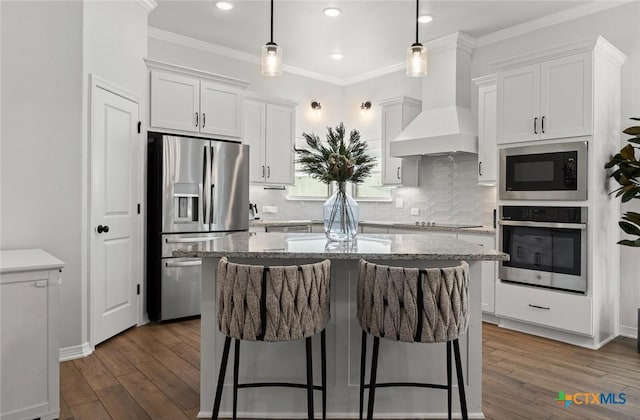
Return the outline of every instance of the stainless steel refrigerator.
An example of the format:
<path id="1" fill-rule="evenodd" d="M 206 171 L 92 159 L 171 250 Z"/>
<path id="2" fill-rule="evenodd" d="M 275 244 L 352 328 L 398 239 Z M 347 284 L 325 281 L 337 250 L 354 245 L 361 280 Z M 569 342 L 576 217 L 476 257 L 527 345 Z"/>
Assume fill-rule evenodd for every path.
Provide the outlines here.
<path id="1" fill-rule="evenodd" d="M 172 258 L 172 250 L 196 246 L 228 232 L 248 230 L 249 182 L 249 146 L 238 143 L 217 140 L 177 136 L 158 133 L 148 133 L 147 223 L 147 312 L 151 320 L 165 320 L 200 315 L 201 260 L 193 258 Z"/>

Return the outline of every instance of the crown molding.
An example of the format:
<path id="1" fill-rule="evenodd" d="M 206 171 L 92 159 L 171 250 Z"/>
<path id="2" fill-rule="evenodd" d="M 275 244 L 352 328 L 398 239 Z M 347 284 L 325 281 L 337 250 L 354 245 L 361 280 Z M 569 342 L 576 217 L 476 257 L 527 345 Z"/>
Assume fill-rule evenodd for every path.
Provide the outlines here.
<path id="1" fill-rule="evenodd" d="M 638 0 L 621 0 L 617 1 L 596 1 L 565 10 L 501 30 L 476 38 L 475 43 L 475 48 L 486 46 L 548 27 L 580 18 L 592 14 L 600 12 L 627 4 Z"/>
<path id="2" fill-rule="evenodd" d="M 404 96 L 398 96 L 400 97 L 395 97 L 384 99 L 380 101 L 378 101 L 378 105 L 381 106 L 392 105 L 400 103 L 407 103 L 412 104 L 417 106 L 421 106 L 422 102 L 420 99 Z"/>
<path id="3" fill-rule="evenodd" d="M 495 74 L 490 74 L 492 75 L 480 76 L 482 77 L 473 78 L 472 81 L 473 82 L 479 87 L 493 86 L 496 85 L 497 81 L 497 75 Z"/>
<path id="4" fill-rule="evenodd" d="M 147 11 L 148 12 L 150 12 L 157 7 L 158 4 L 156 0 L 136 0 L 139 4 L 143 6 Z"/>
<path id="5" fill-rule="evenodd" d="M 425 44 L 430 55 L 433 55 L 453 49 L 458 49 L 471 54 L 476 45 L 475 38 L 461 31 L 458 31 L 451 34 L 428 41 Z"/>
<path id="6" fill-rule="evenodd" d="M 255 101 L 278 105 L 285 106 L 291 106 L 296 107 L 301 101 L 291 99 L 271 96 L 251 91 L 245 91 L 243 94 L 244 99 L 254 100 Z"/>
<path id="7" fill-rule="evenodd" d="M 552 59 L 584 52 L 593 51 L 615 64 L 619 67 L 623 64 L 627 57 L 615 47 L 607 41 L 602 36 L 597 36 L 578 41 L 561 44 L 551 48 L 544 49 L 528 52 L 528 53 L 506 59 L 490 62 L 490 66 L 501 71 L 540 62 L 543 59 Z"/>
<path id="8" fill-rule="evenodd" d="M 405 62 L 401 62 L 395 64 L 378 69 L 345 79 L 341 79 L 339 84 L 342 86 L 346 86 L 378 77 L 400 71 L 405 69 Z"/>
<path id="9" fill-rule="evenodd" d="M 243 52 L 219 45 L 164 30 L 153 27 L 148 27 L 148 37 L 203 51 L 258 65 L 261 65 L 261 58 L 255 55 Z M 283 65 L 283 71 L 289 73 L 322 81 L 343 86 L 343 80 L 341 79 L 302 69 L 288 65 Z"/>
<path id="10" fill-rule="evenodd" d="M 227 76 L 204 71 L 161 61 L 145 58 L 145 63 L 149 69 L 157 69 L 185 74 L 199 78 L 206 79 L 218 83 L 220 83 L 242 89 L 244 89 L 251 83 L 247 81 Z"/>

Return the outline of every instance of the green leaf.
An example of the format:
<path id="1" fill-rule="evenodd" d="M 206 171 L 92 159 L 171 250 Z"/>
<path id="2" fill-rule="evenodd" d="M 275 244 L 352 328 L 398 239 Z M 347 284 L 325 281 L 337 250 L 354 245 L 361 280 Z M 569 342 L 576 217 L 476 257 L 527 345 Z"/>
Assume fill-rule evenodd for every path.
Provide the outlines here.
<path id="1" fill-rule="evenodd" d="M 630 117 L 631 121 L 632 120 L 640 121 L 640 118 L 634 117 Z"/>
<path id="2" fill-rule="evenodd" d="M 628 138 L 628 142 L 630 142 L 636 144 L 640 144 L 640 137 L 633 137 L 629 139 Z"/>
<path id="3" fill-rule="evenodd" d="M 624 221 L 623 221 L 618 222 L 618 223 L 621 229 L 626 233 L 631 235 L 640 236 L 640 229 L 637 225 Z"/>
<path id="4" fill-rule="evenodd" d="M 626 212 L 622 218 L 625 220 L 627 220 L 634 223 L 638 225 L 640 225 L 640 213 L 634 212 Z"/>
<path id="5" fill-rule="evenodd" d="M 630 145 L 626 146 L 620 150 L 620 154 L 624 159 L 629 160 L 635 160 L 635 156 L 634 153 L 635 149 Z"/>
<path id="6" fill-rule="evenodd" d="M 633 240 L 621 240 L 616 243 L 622 245 L 626 246 L 639 247 L 640 247 L 640 237 L 639 239 Z"/>
<path id="7" fill-rule="evenodd" d="M 623 133 L 630 135 L 640 135 L 640 126 L 633 126 L 623 130 Z"/>
<path id="8" fill-rule="evenodd" d="M 627 202 L 634 198 L 639 194 L 640 190 L 640 188 L 631 186 L 631 188 L 629 188 L 625 187 L 625 191 L 622 195 L 622 202 Z"/>

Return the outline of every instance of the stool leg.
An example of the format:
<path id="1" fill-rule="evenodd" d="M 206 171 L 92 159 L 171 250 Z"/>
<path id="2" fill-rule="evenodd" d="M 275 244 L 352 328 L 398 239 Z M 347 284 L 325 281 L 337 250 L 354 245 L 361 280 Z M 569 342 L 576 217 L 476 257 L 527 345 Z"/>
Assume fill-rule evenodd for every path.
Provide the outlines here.
<path id="1" fill-rule="evenodd" d="M 308 420 L 314 420 L 314 409 L 313 386 L 313 378 L 312 355 L 312 340 L 310 336 L 305 339 L 306 345 L 306 353 L 307 375 L 307 387 L 308 409 Z"/>
<path id="2" fill-rule="evenodd" d="M 448 420 L 452 420 L 452 371 L 451 348 L 451 341 L 446 341 L 446 352 L 447 374 L 447 393 L 448 415 Z"/>
<path id="3" fill-rule="evenodd" d="M 240 355 L 240 340 L 236 339 L 234 341 L 234 365 L 233 388 L 233 420 L 237 420 L 237 406 L 238 384 L 239 361 Z"/>
<path id="4" fill-rule="evenodd" d="M 369 389 L 368 399 L 368 403 L 367 420 L 372 420 L 373 418 L 374 401 L 375 395 L 375 388 L 377 372 L 378 357 L 379 347 L 379 337 L 374 337 L 373 348 L 372 360 L 370 380 Z"/>
<path id="5" fill-rule="evenodd" d="M 462 368 L 460 352 L 458 338 L 453 341 L 453 346 L 455 359 L 458 385 L 460 400 L 462 415 L 463 420 L 468 420 L 468 415 L 466 402 L 465 391 Z"/>
<path id="6" fill-rule="evenodd" d="M 367 334 L 363 329 L 362 333 L 361 346 L 360 374 L 360 378 L 359 413 L 359 420 L 363 420 L 364 391 L 365 370 L 366 366 L 366 356 L 367 338 Z"/>
<path id="7" fill-rule="evenodd" d="M 327 396 L 326 373 L 326 337 L 325 330 L 322 330 L 321 335 L 321 365 L 322 387 L 322 419 L 326 420 L 326 404 Z"/>
<path id="8" fill-rule="evenodd" d="M 224 347 L 222 359 L 219 372 L 215 398 L 213 411 L 212 416 L 212 420 L 217 420 L 219 412 L 223 387 L 230 347 L 231 341 L 231 337 L 226 337 Z"/>

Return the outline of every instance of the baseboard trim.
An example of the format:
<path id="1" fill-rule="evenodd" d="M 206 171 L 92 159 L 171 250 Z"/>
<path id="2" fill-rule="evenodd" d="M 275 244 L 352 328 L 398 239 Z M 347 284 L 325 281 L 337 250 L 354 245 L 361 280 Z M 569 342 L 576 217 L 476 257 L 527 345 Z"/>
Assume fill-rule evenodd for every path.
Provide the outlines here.
<path id="1" fill-rule="evenodd" d="M 634 339 L 638 337 L 638 331 L 636 327 L 635 327 L 620 325 L 619 330 L 619 335 L 625 337 L 634 338 Z"/>
<path id="2" fill-rule="evenodd" d="M 61 348 L 59 350 L 59 360 L 60 362 L 72 360 L 86 357 L 92 354 L 93 350 L 88 342 L 79 345 Z"/>

